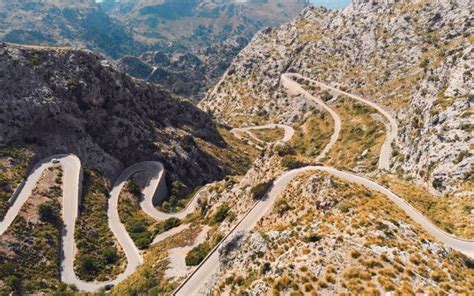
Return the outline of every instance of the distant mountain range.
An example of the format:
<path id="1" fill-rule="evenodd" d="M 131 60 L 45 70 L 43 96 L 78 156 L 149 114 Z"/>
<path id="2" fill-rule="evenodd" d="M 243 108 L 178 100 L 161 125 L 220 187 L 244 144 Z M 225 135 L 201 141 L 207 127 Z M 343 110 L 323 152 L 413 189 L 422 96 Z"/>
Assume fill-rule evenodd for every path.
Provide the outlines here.
<path id="1" fill-rule="evenodd" d="M 203 93 L 225 70 L 232 59 L 249 41 L 257 31 L 267 26 L 275 26 L 290 20 L 310 3 L 306 0 L 251 0 L 247 1 L 213 0 L 185 0 L 181 1 L 169 0 L 105 0 L 99 3 L 93 0 L 74 0 L 41 2 L 32 0 L 20 1 L 5 0 L 0 2 L 0 41 L 23 44 L 39 44 L 61 46 L 84 47 L 97 51 L 113 59 L 125 58 L 119 62 L 122 69 L 129 70 L 131 75 L 140 78 L 147 78 L 154 68 L 158 68 L 152 80 L 163 84 L 179 94 L 199 98 Z M 156 53 L 167 56 L 169 60 L 180 59 L 181 54 L 188 55 L 183 61 L 178 61 L 187 72 L 173 72 L 168 65 L 145 58 Z M 191 85 L 188 81 L 198 81 L 197 85 Z M 195 61 L 202 66 L 195 67 Z M 192 64 L 186 64 L 189 59 Z"/>

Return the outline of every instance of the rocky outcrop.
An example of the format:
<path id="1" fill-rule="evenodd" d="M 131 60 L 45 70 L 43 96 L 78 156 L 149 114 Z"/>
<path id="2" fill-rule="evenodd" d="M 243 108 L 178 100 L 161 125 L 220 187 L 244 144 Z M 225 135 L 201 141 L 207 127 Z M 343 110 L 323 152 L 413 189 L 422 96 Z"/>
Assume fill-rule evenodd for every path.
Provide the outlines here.
<path id="1" fill-rule="evenodd" d="M 279 86 L 281 73 L 295 72 L 378 102 L 395 115 L 399 125 L 399 131 L 391 168 L 393 172 L 431 189 L 435 193 L 468 194 L 473 180 L 472 130 L 472 117 L 471 106 L 473 102 L 472 58 L 473 8 L 465 1 L 371 1 L 359 0 L 346 9 L 336 11 L 313 7 L 305 9 L 296 20 L 277 29 L 264 30 L 257 34 L 252 41 L 237 57 L 214 91 L 210 92 L 200 105 L 203 109 L 211 111 L 217 119 L 231 124 L 237 114 L 248 114 L 249 125 L 256 118 L 261 121 L 281 121 L 283 113 L 288 112 L 292 99 Z"/>
<path id="2" fill-rule="evenodd" d="M 2 102 L 0 109 L 0 144 L 1 148 L 30 146 L 36 155 L 36 159 L 58 153 L 73 153 L 79 156 L 84 166 L 96 169 L 113 180 L 123 167 L 145 160 L 158 160 L 164 163 L 169 181 L 180 179 L 191 187 L 224 177 L 226 169 L 213 158 L 199 149 L 194 139 L 198 138 L 218 147 L 226 147 L 210 117 L 189 102 L 179 99 L 158 86 L 135 80 L 115 69 L 96 55 L 85 51 L 56 48 L 25 47 L 0 44 L 0 95 Z"/>

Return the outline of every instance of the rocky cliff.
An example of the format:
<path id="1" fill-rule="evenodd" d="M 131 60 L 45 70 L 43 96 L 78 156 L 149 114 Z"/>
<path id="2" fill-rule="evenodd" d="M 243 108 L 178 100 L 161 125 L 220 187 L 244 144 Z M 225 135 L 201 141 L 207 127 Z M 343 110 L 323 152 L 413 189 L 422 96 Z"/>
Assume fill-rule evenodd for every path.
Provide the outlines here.
<path id="1" fill-rule="evenodd" d="M 233 58 L 248 44 L 248 39 L 241 37 L 234 37 L 228 39 L 223 42 L 217 43 L 195 53 L 189 52 L 178 52 L 152 51 L 146 52 L 139 56 L 127 56 L 123 57 L 117 61 L 119 69 L 129 74 L 134 77 L 157 83 L 166 87 L 174 93 L 199 100 L 203 97 L 211 85 L 216 83 L 229 66 Z"/>
<path id="2" fill-rule="evenodd" d="M 2 43 L 0 47 L 0 95 L 2 102 L 0 109 L 0 148 L 27 147 L 34 151 L 36 159 L 59 153 L 73 153 L 79 156 L 85 166 L 96 169 L 112 179 L 126 166 L 145 160 L 158 160 L 163 162 L 168 172 L 168 181 L 179 179 L 191 186 L 199 185 L 225 176 L 226 167 L 198 147 L 194 139 L 225 149 L 225 144 L 209 116 L 190 103 L 174 96 L 158 86 L 135 80 L 116 70 L 98 56 L 89 52 L 60 48 L 24 47 Z"/>
<path id="3" fill-rule="evenodd" d="M 284 121 L 292 100 L 279 86 L 280 74 L 287 72 L 296 72 L 381 103 L 395 115 L 399 125 L 399 131 L 391 168 L 392 172 L 416 183 L 428 187 L 434 192 L 462 194 L 472 194 L 473 162 L 472 148 L 473 60 L 473 9 L 467 0 L 451 1 L 355 1 L 347 9 L 334 11 L 313 7 L 305 9 L 296 20 L 277 29 L 260 31 L 235 60 L 220 83 L 201 104 L 204 109 L 208 109 L 220 120 L 233 124 L 237 114 L 251 114 L 246 121 Z"/>

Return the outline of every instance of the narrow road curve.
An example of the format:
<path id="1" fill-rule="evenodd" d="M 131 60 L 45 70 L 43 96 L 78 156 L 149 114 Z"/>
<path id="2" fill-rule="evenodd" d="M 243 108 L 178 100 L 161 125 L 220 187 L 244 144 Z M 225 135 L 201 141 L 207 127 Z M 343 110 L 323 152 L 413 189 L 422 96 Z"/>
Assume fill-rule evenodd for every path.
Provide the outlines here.
<path id="1" fill-rule="evenodd" d="M 299 84 L 294 80 L 295 74 L 288 73 L 281 76 L 281 82 L 282 86 L 286 88 L 289 92 L 295 95 L 300 94 L 304 95 L 307 99 L 311 100 L 320 106 L 326 111 L 330 114 L 334 122 L 334 130 L 329 142 L 321 152 L 315 159 L 316 162 L 324 158 L 337 141 L 340 133 L 342 124 L 339 115 L 322 100 L 319 98 L 315 97 L 308 92 Z"/>
<path id="2" fill-rule="evenodd" d="M 219 248 L 228 241 L 237 232 L 243 230 L 248 231 L 254 228 L 259 220 L 271 210 L 276 199 L 280 196 L 291 180 L 301 173 L 311 171 L 321 171 L 329 173 L 346 181 L 362 185 L 369 189 L 377 191 L 385 195 L 433 237 L 447 246 L 474 259 L 474 241 L 459 239 L 441 230 L 422 214 L 403 199 L 384 187 L 366 178 L 351 173 L 338 170 L 332 167 L 324 166 L 308 166 L 302 168 L 286 171 L 275 180 L 272 187 L 266 194 L 263 200 L 257 201 L 238 223 L 208 255 L 201 263 L 178 287 L 173 294 L 180 296 L 198 295 L 203 287 L 215 274 L 220 265 L 219 260 Z M 335 127 L 330 141 L 322 152 L 316 159 L 321 159 L 328 152 L 338 139 L 341 123 L 339 116 L 321 100 L 314 97 L 302 88 L 293 78 L 305 78 L 298 74 L 288 73 L 282 75 L 282 86 L 288 89 L 291 94 L 301 94 L 317 103 L 330 113 L 335 123 Z M 397 130 L 397 124 L 390 114 L 374 103 L 341 91 L 310 79 L 326 89 L 327 88 L 355 99 L 371 106 L 384 115 L 389 121 L 391 127 L 382 148 L 379 164 L 379 169 L 388 169 L 391 153 L 391 143 L 396 138 Z"/>
<path id="3" fill-rule="evenodd" d="M 385 195 L 399 207 L 411 218 L 435 238 L 446 245 L 468 256 L 474 258 L 474 241 L 463 240 L 454 237 L 441 230 L 404 200 L 384 187 L 372 181 L 348 172 L 340 171 L 332 167 L 320 166 L 310 166 L 285 172 L 276 179 L 273 186 L 261 202 L 260 200 L 219 245 L 227 243 L 235 232 L 244 230 L 248 231 L 254 228 L 257 224 L 259 220 L 272 210 L 273 205 L 276 200 L 283 192 L 291 180 L 302 173 L 312 171 L 320 171 L 329 173 L 346 181 L 362 185 L 372 190 L 377 191 Z M 211 279 L 220 265 L 218 248 L 216 248 L 185 282 L 175 291 L 175 295 L 183 296 L 198 295 L 200 288 Z"/>
<path id="4" fill-rule="evenodd" d="M 398 126 L 397 122 L 389 112 L 385 108 L 374 102 L 363 98 L 359 96 L 351 94 L 331 86 L 315 80 L 308 78 L 296 73 L 287 73 L 282 75 L 282 80 L 290 78 L 290 77 L 303 79 L 314 83 L 323 89 L 331 90 L 333 92 L 337 94 L 346 96 L 361 102 L 375 109 L 385 117 L 389 123 L 385 140 L 382 146 L 379 158 L 378 168 L 381 170 L 389 170 L 390 166 L 390 161 L 392 153 L 392 144 L 396 139 L 398 132 Z"/>
<path id="5" fill-rule="evenodd" d="M 287 125 L 281 124 L 268 124 L 266 125 L 256 126 L 241 128 L 235 128 L 231 130 L 231 132 L 235 137 L 239 139 L 243 139 L 243 138 L 240 133 L 244 133 L 246 134 L 258 143 L 267 144 L 269 143 L 267 142 L 266 142 L 256 137 L 252 130 L 271 129 L 283 129 L 284 131 L 284 137 L 278 141 L 277 142 L 281 143 L 285 143 L 289 141 L 293 136 L 295 132 L 293 128 L 293 127 Z"/>
<path id="6" fill-rule="evenodd" d="M 109 284 L 116 285 L 135 272 L 138 266 L 144 262 L 141 254 L 126 230 L 120 219 L 118 211 L 118 205 L 120 193 L 127 180 L 136 173 L 145 172 L 149 173 L 149 182 L 143 190 L 143 199 L 140 205 L 144 212 L 156 219 L 166 219 L 172 217 L 182 218 L 193 212 L 197 205 L 197 199 L 201 192 L 197 193 L 184 211 L 171 214 L 160 212 L 153 205 L 153 201 L 162 197 L 167 194 L 164 178 L 164 168 L 161 162 L 150 161 L 138 163 L 129 167 L 122 172 L 115 182 L 110 194 L 108 209 L 108 225 L 125 253 L 127 260 L 127 268 L 116 279 L 104 282 L 88 282 L 80 280 L 74 272 L 74 261 L 76 250 L 75 237 L 74 237 L 76 218 L 77 220 L 82 184 L 82 172 L 81 163 L 78 157 L 74 155 L 55 155 L 42 160 L 34 167 L 8 211 L 3 221 L 0 222 L 0 237 L 12 223 L 26 201 L 31 195 L 43 171 L 56 165 L 60 165 L 63 169 L 63 209 L 62 213 L 63 223 L 61 258 L 61 279 L 63 283 L 75 285 L 79 290 L 87 292 L 94 292 Z M 176 232 L 170 231 L 155 238 L 154 243 L 167 238 Z M 59 163 L 54 164 L 52 159 L 57 159 Z"/>

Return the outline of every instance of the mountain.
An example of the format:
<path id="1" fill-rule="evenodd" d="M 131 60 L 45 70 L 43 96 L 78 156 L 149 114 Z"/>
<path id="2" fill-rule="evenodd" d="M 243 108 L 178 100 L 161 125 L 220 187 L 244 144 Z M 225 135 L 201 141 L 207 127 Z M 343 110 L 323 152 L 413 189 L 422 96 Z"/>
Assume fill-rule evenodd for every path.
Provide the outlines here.
<path id="1" fill-rule="evenodd" d="M 207 144 L 222 148 L 226 146 L 211 118 L 192 104 L 177 97 L 160 87 L 134 79 L 116 70 L 98 56 L 90 52 L 65 48 L 29 47 L 4 44 L 0 44 L 0 77 L 2 104 L 0 108 L 0 145 L 3 149 L 28 147 L 34 154 L 36 159 L 59 153 L 74 153 L 80 158 L 84 166 L 95 169 L 113 181 L 122 168 L 143 160 L 161 160 L 169 171 L 168 176 L 169 181 L 180 179 L 192 187 L 223 177 L 226 170 L 216 159 L 200 149 L 194 139 L 199 139 Z"/>
<path id="2" fill-rule="evenodd" d="M 135 77 L 144 79 L 164 85 L 177 94 L 192 97 L 198 100 L 203 97 L 208 88 L 215 83 L 227 68 L 234 57 L 244 48 L 255 33 L 264 27 L 278 25 L 291 19 L 308 4 L 306 0 L 286 1 L 258 1 L 204 0 L 182 1 L 178 2 L 170 0 L 162 1 L 129 1 L 123 0 L 118 2 L 112 1 L 106 1 L 102 5 L 108 8 L 108 13 L 134 32 L 136 39 L 152 45 L 157 49 L 138 56 L 128 56 L 121 58 L 118 62 L 120 68 Z"/>
<path id="3" fill-rule="evenodd" d="M 23 44 L 36 44 L 88 48 L 118 61 L 119 68 L 138 78 L 146 79 L 163 85 L 178 94 L 200 99 L 211 85 L 217 81 L 235 56 L 248 42 L 258 30 L 266 26 L 275 26 L 291 19 L 308 4 L 306 0 L 252 1 L 196 0 L 177 1 L 171 0 L 124 0 L 120 1 L 110 0 L 97 3 L 93 0 L 43 1 L 30 0 L 24 1 L 0 0 L 0 41 Z M 165 61 L 149 57 L 166 56 Z M 154 74 L 150 75 L 155 68 Z"/>
<path id="4" fill-rule="evenodd" d="M 473 178 L 471 143 L 472 124 L 468 120 L 473 116 L 468 107 L 472 104 L 472 68 L 469 57 L 472 53 L 472 8 L 466 0 L 421 3 L 413 2 L 403 2 L 377 3 L 369 1 L 354 1 L 351 6 L 343 10 L 336 11 L 313 7 L 307 8 L 296 20 L 279 28 L 264 30 L 257 34 L 249 45 L 237 56 L 220 83 L 201 103 L 201 107 L 209 110 L 219 119 L 232 125 L 241 125 L 236 114 L 248 114 L 245 124 L 250 124 L 255 121 L 287 120 L 301 99 L 289 97 L 280 86 L 280 75 L 286 72 L 296 72 L 308 77 L 376 101 L 392 112 L 398 120 L 399 131 L 395 149 L 396 156 L 392 160 L 391 171 L 433 191 L 460 195 L 469 194 Z"/>
<path id="5" fill-rule="evenodd" d="M 126 54 L 137 54 L 148 48 L 143 44 L 135 41 L 132 34 L 128 30 L 105 13 L 93 0 L 43 1 L 23 1 L 1 0 L 0 5 L 0 41 L 24 44 L 36 44 L 77 47 L 86 47 L 100 52 L 113 58 Z"/>

